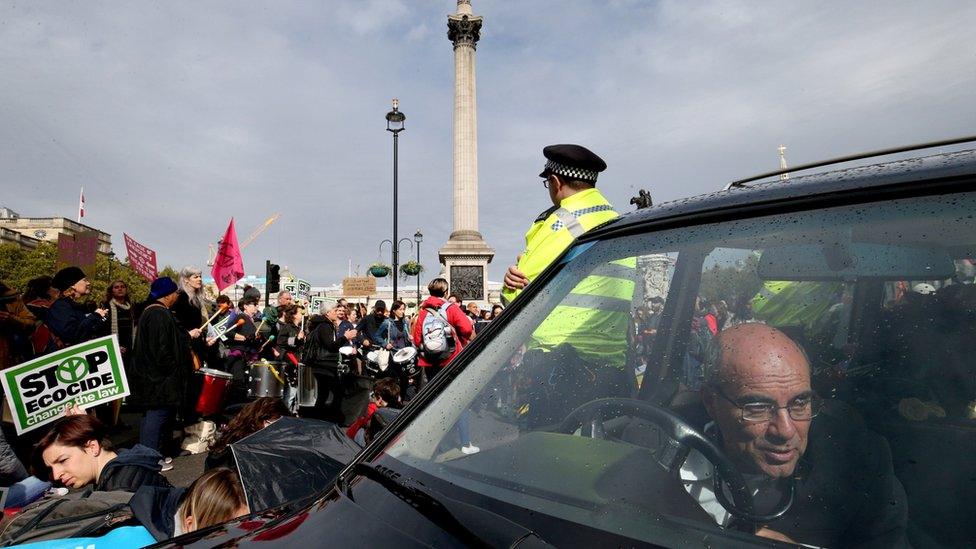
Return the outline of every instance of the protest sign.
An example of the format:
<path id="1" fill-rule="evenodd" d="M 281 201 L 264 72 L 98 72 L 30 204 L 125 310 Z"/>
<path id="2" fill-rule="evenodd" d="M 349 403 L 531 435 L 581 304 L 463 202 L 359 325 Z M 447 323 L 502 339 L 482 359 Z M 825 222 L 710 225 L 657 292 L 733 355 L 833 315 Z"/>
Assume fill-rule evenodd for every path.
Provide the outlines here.
<path id="1" fill-rule="evenodd" d="M 123 233 L 129 265 L 130 268 L 150 282 L 154 281 L 158 275 L 155 251 L 136 241 L 127 234 Z"/>
<path id="2" fill-rule="evenodd" d="M 311 286 L 309 282 L 305 280 L 301 279 L 297 279 L 297 293 L 296 297 L 301 300 L 308 302 L 310 296 L 311 290 Z"/>
<path id="3" fill-rule="evenodd" d="M 330 299 L 323 296 L 312 296 L 310 299 L 310 306 L 309 308 L 310 314 L 320 314 L 322 306 L 327 304 L 331 304 L 335 303 L 335 299 Z"/>
<path id="4" fill-rule="evenodd" d="M 58 234 L 58 242 L 57 269 L 69 266 L 76 266 L 88 273 L 94 273 L 98 248 L 98 233 L 94 231 L 83 231 L 72 236 L 64 233 Z"/>
<path id="5" fill-rule="evenodd" d="M 0 378 L 18 435 L 32 430 L 58 419 L 68 404 L 74 403 L 84 408 L 121 398 L 130 394 L 129 388 L 123 367 L 117 336 L 111 335 L 82 343 L 21 364 L 3 371 Z"/>
<path id="6" fill-rule="evenodd" d="M 348 277 L 343 279 L 342 285 L 344 296 L 368 296 L 376 293 L 376 279 L 373 277 Z"/>

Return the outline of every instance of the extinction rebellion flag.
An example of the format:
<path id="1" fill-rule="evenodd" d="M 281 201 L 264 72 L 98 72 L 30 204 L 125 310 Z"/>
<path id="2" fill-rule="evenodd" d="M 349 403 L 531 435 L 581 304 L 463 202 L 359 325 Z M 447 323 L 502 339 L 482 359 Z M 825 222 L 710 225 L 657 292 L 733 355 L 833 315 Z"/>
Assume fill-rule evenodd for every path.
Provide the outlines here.
<path id="1" fill-rule="evenodd" d="M 4 370 L 0 378 L 18 435 L 49 423 L 61 417 L 68 404 L 73 403 L 85 408 L 129 395 L 129 388 L 122 364 L 117 336 L 112 335 L 81 343 Z"/>
<path id="2" fill-rule="evenodd" d="M 229 225 L 219 246 L 212 270 L 212 274 L 219 291 L 231 286 L 244 276 L 244 269 L 240 246 L 239 248 L 233 218 L 231 218 Z"/>

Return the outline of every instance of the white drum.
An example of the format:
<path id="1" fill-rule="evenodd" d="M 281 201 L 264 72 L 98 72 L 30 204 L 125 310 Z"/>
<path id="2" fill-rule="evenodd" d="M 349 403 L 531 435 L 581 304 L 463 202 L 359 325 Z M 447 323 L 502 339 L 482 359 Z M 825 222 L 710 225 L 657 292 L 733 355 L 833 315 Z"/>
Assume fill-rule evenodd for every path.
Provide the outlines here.
<path id="1" fill-rule="evenodd" d="M 416 358 L 417 354 L 417 349 L 413 347 L 406 347 L 399 350 L 394 354 L 393 359 L 394 363 L 399 364 L 403 364 L 412 361 Z"/>

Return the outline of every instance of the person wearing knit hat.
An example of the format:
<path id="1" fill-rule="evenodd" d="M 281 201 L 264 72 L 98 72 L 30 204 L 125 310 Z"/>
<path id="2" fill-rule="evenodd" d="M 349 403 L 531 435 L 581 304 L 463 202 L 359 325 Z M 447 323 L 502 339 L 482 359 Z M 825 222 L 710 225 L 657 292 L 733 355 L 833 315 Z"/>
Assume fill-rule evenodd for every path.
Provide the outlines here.
<path id="1" fill-rule="evenodd" d="M 99 308 L 93 311 L 77 301 L 90 294 L 91 284 L 83 271 L 74 265 L 58 270 L 52 281 L 52 285 L 61 292 L 61 296 L 52 304 L 45 322 L 50 330 L 64 346 L 74 345 L 91 339 L 99 335 L 103 330 L 107 309 Z"/>
<path id="2" fill-rule="evenodd" d="M 131 393 L 126 402 L 139 407 L 145 411 L 140 424 L 140 444 L 158 451 L 163 443 L 163 434 L 169 431 L 165 428 L 174 418 L 178 409 L 186 402 L 187 385 L 193 370 L 189 344 L 190 336 L 187 330 L 180 325 L 171 309 L 177 300 L 178 284 L 168 277 L 160 277 L 153 281 L 150 288 L 150 303 L 139 317 L 129 373 Z"/>

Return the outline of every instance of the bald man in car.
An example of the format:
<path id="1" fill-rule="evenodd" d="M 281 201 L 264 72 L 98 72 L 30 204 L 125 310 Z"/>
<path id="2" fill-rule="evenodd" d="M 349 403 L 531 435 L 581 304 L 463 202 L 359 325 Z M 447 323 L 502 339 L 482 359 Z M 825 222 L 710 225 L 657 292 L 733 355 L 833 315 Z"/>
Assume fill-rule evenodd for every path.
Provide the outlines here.
<path id="1" fill-rule="evenodd" d="M 756 514 L 769 514 L 795 484 L 793 504 L 781 518 L 753 525 L 757 535 L 785 541 L 821 547 L 906 547 L 907 504 L 903 488 L 893 473 L 890 452 L 886 440 L 862 427 L 852 413 L 845 416 L 827 414 L 812 389 L 810 362 L 801 347 L 779 330 L 763 324 L 742 324 L 720 332 L 706 359 L 702 399 L 711 421 L 705 432 L 716 441 L 740 471 L 754 496 Z M 680 470 L 685 489 L 714 521 L 727 528 L 735 518 L 715 499 L 712 482 L 713 467 L 694 451 Z"/>

